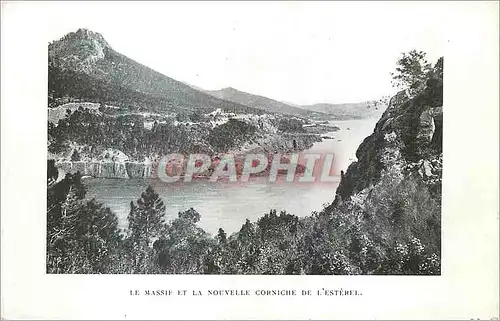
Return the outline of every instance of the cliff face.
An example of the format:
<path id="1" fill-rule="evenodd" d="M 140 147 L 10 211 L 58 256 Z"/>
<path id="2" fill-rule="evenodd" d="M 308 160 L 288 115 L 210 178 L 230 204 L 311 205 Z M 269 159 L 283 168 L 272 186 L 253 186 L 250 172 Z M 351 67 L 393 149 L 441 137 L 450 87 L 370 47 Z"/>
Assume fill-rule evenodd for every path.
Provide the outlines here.
<path id="1" fill-rule="evenodd" d="M 338 261 L 343 270 L 338 273 L 385 274 L 440 274 L 441 232 L 442 131 L 443 121 L 442 79 L 431 79 L 411 97 L 402 91 L 392 98 L 388 107 L 377 124 L 372 135 L 366 138 L 357 150 L 358 161 L 351 164 L 341 178 L 334 202 L 321 213 L 317 224 L 319 229 L 332 240 L 333 248 L 337 249 Z"/>
<path id="2" fill-rule="evenodd" d="M 442 84 L 429 81 L 422 92 L 413 97 L 409 97 L 406 92 L 401 91 L 391 99 L 387 108 L 376 125 L 373 134 L 366 138 L 359 147 L 356 153 L 358 161 L 351 164 L 342 178 L 336 194 L 335 203 L 336 205 L 367 188 L 375 185 L 385 173 L 391 172 L 403 175 L 417 174 L 423 180 L 436 187 L 440 184 L 442 161 L 442 137 L 443 115 Z M 435 197 L 441 197 L 438 192 Z"/>
<path id="3" fill-rule="evenodd" d="M 60 40 L 49 45 L 49 59 L 53 59 L 59 57 L 63 57 L 59 61 L 62 69 L 73 69 L 82 72 L 90 72 L 92 69 L 92 65 L 105 57 L 105 52 L 111 48 L 104 39 L 101 34 L 84 29 L 78 29 L 80 30 L 68 34 Z"/>
<path id="4" fill-rule="evenodd" d="M 80 172 L 81 175 L 90 176 L 97 178 L 119 178 L 123 179 L 134 178 L 151 178 L 156 177 L 153 163 L 149 162 L 139 162 L 117 161 L 78 161 L 74 162 L 70 161 L 59 161 L 54 164 L 63 172 L 66 173 L 73 173 Z"/>
<path id="5" fill-rule="evenodd" d="M 88 158 L 76 161 L 69 159 L 72 157 L 61 158 L 55 162 L 55 166 L 63 173 L 69 173 L 73 174 L 79 171 L 81 175 L 99 178 L 117 178 L 121 179 L 140 178 L 157 178 L 156 170 L 161 157 L 157 155 L 155 157 L 147 158 L 143 161 L 130 161 L 129 157 L 121 152 L 109 149 L 96 159 Z M 272 152 L 287 153 L 310 148 L 316 142 L 320 140 L 319 136 L 315 135 L 291 134 L 285 134 L 281 135 L 276 135 L 266 138 L 254 143 L 247 142 L 239 148 L 229 152 L 234 154 L 236 158 L 241 158 L 248 153 L 267 153 Z"/>

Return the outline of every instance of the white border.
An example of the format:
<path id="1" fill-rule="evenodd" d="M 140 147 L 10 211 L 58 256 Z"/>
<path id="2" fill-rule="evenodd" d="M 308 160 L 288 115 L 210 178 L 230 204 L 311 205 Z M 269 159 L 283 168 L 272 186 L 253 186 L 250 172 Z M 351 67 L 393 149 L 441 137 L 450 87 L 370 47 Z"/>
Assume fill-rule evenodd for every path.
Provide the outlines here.
<path id="1" fill-rule="evenodd" d="M 340 319 L 469 319 L 473 318 L 490 319 L 498 316 L 498 95 L 498 20 L 499 8 L 497 2 L 481 3 L 476 2 L 448 3 L 449 11 L 443 18 L 443 26 L 449 34 L 445 62 L 443 229 L 443 276 L 428 277 L 366 276 L 167 276 L 114 275 L 100 276 L 68 275 L 45 275 L 46 141 L 46 100 L 47 44 L 45 34 L 49 25 L 41 5 L 32 2 L 2 3 L 2 53 L 1 158 L 2 318 L 9 319 L 27 318 L 128 319 Z M 131 289 L 286 288 L 319 289 L 323 287 L 361 290 L 364 295 L 356 297 L 280 297 L 269 298 L 251 297 L 200 298 L 162 297 L 153 298 L 128 296 Z"/>

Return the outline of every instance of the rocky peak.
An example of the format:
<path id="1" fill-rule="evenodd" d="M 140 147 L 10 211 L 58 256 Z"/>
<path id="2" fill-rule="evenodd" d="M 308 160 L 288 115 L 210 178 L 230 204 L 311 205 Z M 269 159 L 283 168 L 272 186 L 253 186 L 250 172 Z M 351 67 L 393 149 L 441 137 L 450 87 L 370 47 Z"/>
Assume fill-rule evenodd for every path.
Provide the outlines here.
<path id="1" fill-rule="evenodd" d="M 89 71 L 94 63 L 105 58 L 107 50 L 112 49 L 101 34 L 83 28 L 68 34 L 59 40 L 54 42 L 49 45 L 49 59 L 52 60 L 57 59 L 57 63 L 60 67 L 78 71 Z"/>
<path id="2" fill-rule="evenodd" d="M 220 92 L 227 94 L 233 94 L 238 93 L 238 90 L 234 88 L 230 87 L 227 87 L 220 90 Z"/>
<path id="3" fill-rule="evenodd" d="M 84 28 L 80 28 L 75 32 L 69 33 L 67 36 L 68 38 L 73 40 L 74 41 L 87 41 L 96 42 L 103 47 L 109 47 L 109 45 L 101 34 Z"/>

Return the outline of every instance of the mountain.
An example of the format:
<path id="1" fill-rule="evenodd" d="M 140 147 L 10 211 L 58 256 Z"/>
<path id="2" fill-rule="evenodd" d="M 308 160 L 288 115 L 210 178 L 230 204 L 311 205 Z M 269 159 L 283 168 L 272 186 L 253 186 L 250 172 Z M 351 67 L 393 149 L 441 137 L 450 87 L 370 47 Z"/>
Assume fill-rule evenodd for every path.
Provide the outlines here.
<path id="1" fill-rule="evenodd" d="M 206 90 L 202 88 L 191 84 L 187 82 L 183 81 L 184 84 L 196 90 L 203 92 L 207 92 Z"/>
<path id="2" fill-rule="evenodd" d="M 59 40 L 50 43 L 48 47 L 49 65 L 49 106 L 53 106 L 70 101 L 78 101 L 103 102 L 110 105 L 153 111 L 164 111 L 195 110 L 212 111 L 219 108 L 225 111 L 262 114 L 262 110 L 223 100 L 195 89 L 181 82 L 166 76 L 131 59 L 113 49 L 106 41 L 101 34 L 84 29 L 67 34 Z"/>
<path id="3" fill-rule="evenodd" d="M 324 116 L 323 112 L 320 112 L 312 110 L 306 110 L 302 108 L 294 106 L 262 96 L 252 94 L 229 87 L 220 90 L 210 91 L 205 91 L 215 97 L 252 107 L 272 113 L 278 113 L 301 117 Z"/>
<path id="4" fill-rule="evenodd" d="M 386 105 L 382 103 L 377 101 L 368 101 L 366 102 L 354 103 L 334 104 L 322 103 L 310 105 L 304 105 L 300 106 L 300 108 L 311 111 L 319 112 L 327 114 L 332 116 L 336 119 L 353 119 L 372 118 L 376 118 L 380 117 L 384 110 L 383 106 Z"/>
<path id="5" fill-rule="evenodd" d="M 311 118 L 312 117 L 324 118 L 329 117 L 340 120 L 352 119 L 379 118 L 384 110 L 386 103 L 377 101 L 371 101 L 356 103 L 334 104 L 322 103 L 311 105 L 299 105 L 288 102 L 277 101 L 266 97 L 252 94 L 229 87 L 220 90 L 210 91 L 204 91 L 211 95 L 222 99 L 249 106 L 263 110 L 267 112 L 286 114 L 294 116 Z"/>

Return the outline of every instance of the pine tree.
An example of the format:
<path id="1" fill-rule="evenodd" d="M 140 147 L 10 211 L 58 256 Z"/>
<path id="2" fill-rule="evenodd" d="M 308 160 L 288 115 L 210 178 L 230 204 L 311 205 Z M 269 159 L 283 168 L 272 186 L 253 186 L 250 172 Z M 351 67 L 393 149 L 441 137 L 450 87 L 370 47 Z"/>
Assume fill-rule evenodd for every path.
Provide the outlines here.
<path id="1" fill-rule="evenodd" d="M 413 50 L 407 53 L 402 53 L 401 57 L 398 59 L 397 64 L 396 73 L 391 73 L 393 86 L 403 89 L 414 90 L 424 82 L 428 77 L 430 72 L 432 72 L 432 65 L 427 62 L 425 52 Z"/>
<path id="2" fill-rule="evenodd" d="M 200 221 L 201 216 L 197 211 L 192 208 L 189 209 L 183 212 L 179 212 L 178 215 L 179 218 L 182 219 L 186 220 L 194 224 Z"/>
<path id="3" fill-rule="evenodd" d="M 218 235 L 216 237 L 220 245 L 225 245 L 227 242 L 227 235 L 225 231 L 221 228 L 219 228 L 218 233 Z"/>
<path id="4" fill-rule="evenodd" d="M 88 201 L 84 199 L 85 195 L 85 186 L 81 183 L 80 173 L 73 174 L 67 174 L 64 179 L 48 188 L 47 205 L 47 273 L 105 273 L 110 270 L 112 257 L 115 251 L 120 245 L 121 238 L 116 215 L 108 208 L 93 200 Z"/>
<path id="5" fill-rule="evenodd" d="M 160 235 L 165 223 L 165 206 L 158 194 L 154 190 L 152 186 L 150 185 L 137 201 L 136 204 L 131 203 L 131 209 L 128 217 L 130 237 L 135 244 L 145 244 L 149 245 L 152 241 L 152 238 Z"/>

